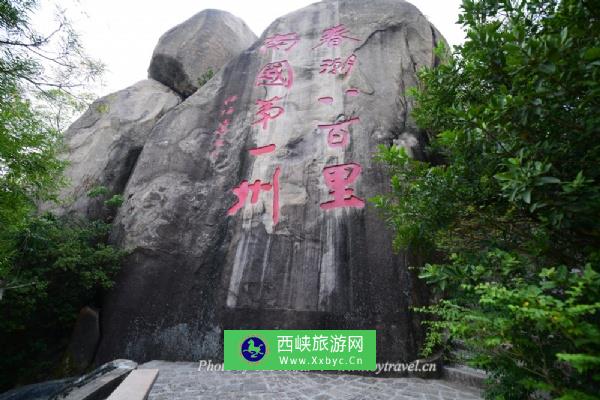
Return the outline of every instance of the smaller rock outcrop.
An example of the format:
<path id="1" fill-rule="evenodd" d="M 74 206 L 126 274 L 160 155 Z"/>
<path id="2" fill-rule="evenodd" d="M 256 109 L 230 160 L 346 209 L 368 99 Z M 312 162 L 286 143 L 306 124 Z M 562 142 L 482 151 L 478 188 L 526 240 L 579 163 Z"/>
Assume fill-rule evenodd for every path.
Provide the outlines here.
<path id="1" fill-rule="evenodd" d="M 93 361 L 94 355 L 100 339 L 100 320 L 98 311 L 86 306 L 81 309 L 74 328 L 68 351 L 68 355 L 72 369 L 76 373 L 80 374 L 86 371 Z"/>
<path id="2" fill-rule="evenodd" d="M 103 205 L 104 198 L 90 198 L 87 194 L 90 190 L 101 186 L 106 187 L 108 194 L 118 194 L 122 192 L 150 132 L 157 121 L 168 111 L 180 103 L 181 98 L 167 87 L 153 80 L 143 80 L 130 87 L 96 100 L 80 118 L 70 126 L 65 135 L 65 143 L 67 147 L 69 165 L 65 173 L 70 184 L 59 196 L 65 201 L 67 210 L 89 218 L 105 218 L 107 210 Z"/>
<path id="3" fill-rule="evenodd" d="M 162 83 L 174 90 L 186 98 L 196 91 L 206 73 L 211 70 L 215 73 L 225 64 L 246 49 L 256 41 L 257 37 L 242 20 L 225 11 L 208 9 L 200 12 L 184 22 L 171 29 L 162 35 L 154 51 L 148 71 L 149 77 Z"/>

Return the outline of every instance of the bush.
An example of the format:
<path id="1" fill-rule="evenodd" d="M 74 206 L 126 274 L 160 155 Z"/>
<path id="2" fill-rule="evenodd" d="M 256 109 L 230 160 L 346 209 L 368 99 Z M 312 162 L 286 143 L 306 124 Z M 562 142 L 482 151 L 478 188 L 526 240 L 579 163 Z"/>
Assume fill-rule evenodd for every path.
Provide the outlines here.
<path id="1" fill-rule="evenodd" d="M 35 0 L 0 0 L 0 340 L 0 390 L 19 384 L 49 377 L 55 373 L 79 310 L 84 305 L 98 303 L 98 295 L 108 287 L 123 255 L 121 251 L 105 244 L 109 226 L 102 223 L 81 221 L 49 215 L 35 216 L 38 203 L 55 199 L 58 190 L 65 184 L 62 173 L 66 163 L 60 160 L 62 132 L 90 98 L 82 91 L 102 73 L 103 65 L 85 55 L 77 35 L 63 11 L 57 11 L 55 25 L 45 35 L 30 26 L 39 3 Z M 107 207 L 118 207 L 123 197 L 115 196 L 108 201 Z"/>
<path id="2" fill-rule="evenodd" d="M 78 311 L 85 305 L 100 305 L 100 294 L 112 285 L 112 280 L 125 253 L 105 244 L 107 234 L 110 226 L 100 222 L 89 222 L 47 215 L 31 217 L 22 228 L 12 234 L 12 242 L 16 244 L 10 259 L 10 269 L 2 271 L 2 278 L 8 288 L 0 302 L 0 341 L 4 344 L 0 350 L 0 389 L 7 389 L 18 383 L 24 383 L 59 375 L 63 372 L 57 369 L 68 343 Z"/>
<path id="3" fill-rule="evenodd" d="M 198 87 L 199 88 L 205 85 L 214 75 L 214 73 L 212 69 L 210 68 L 205 72 L 197 79 L 197 83 Z"/>
<path id="4" fill-rule="evenodd" d="M 543 394 L 562 399 L 599 399 L 600 389 L 600 141 L 600 8 L 596 1 L 574 0 L 464 0 L 460 20 L 466 28 L 468 39 L 438 68 L 420 71 L 421 86 L 414 93 L 417 105 L 412 117 L 430 134 L 429 159 L 438 162 L 423 162 L 410 159 L 401 148 L 383 148 L 378 158 L 389 165 L 392 173 L 392 193 L 372 199 L 396 231 L 395 246 L 445 254 L 442 261 L 425 266 L 420 274 L 436 291 L 436 303 L 422 311 L 431 315 L 425 352 L 459 341 L 470 350 L 468 361 L 491 372 L 486 397 L 501 399 L 523 399 Z"/>

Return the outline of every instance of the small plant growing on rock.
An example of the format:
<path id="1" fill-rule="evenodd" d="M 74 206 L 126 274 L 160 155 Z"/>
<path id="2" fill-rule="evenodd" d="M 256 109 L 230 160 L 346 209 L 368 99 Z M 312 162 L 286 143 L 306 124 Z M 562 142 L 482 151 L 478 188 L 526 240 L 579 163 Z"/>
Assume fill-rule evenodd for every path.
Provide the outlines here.
<path id="1" fill-rule="evenodd" d="M 198 88 L 199 88 L 205 85 L 214 75 L 214 73 L 212 69 L 210 67 L 206 72 L 201 75 L 197 80 Z"/>

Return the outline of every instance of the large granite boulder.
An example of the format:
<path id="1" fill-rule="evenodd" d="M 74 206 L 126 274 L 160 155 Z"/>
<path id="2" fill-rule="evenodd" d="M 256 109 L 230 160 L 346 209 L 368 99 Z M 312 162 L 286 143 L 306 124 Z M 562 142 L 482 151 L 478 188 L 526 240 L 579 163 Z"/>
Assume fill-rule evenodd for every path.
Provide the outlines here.
<path id="1" fill-rule="evenodd" d="M 378 356 L 380 360 L 415 360 L 422 335 L 420 322 L 409 308 L 427 302 L 427 293 L 409 267 L 420 262 L 409 253 L 393 254 L 391 242 L 392 235 L 368 199 L 389 189 L 389 179 L 383 166 L 373 161 L 378 145 L 396 143 L 405 147 L 419 157 L 425 140 L 408 117 L 412 104 L 405 92 L 417 83 L 416 70 L 437 64 L 434 49 L 442 37 L 415 7 L 403 0 L 325 0 L 276 20 L 256 43 L 228 63 L 213 79 L 159 120 L 138 159 L 125 191 L 125 202 L 117 215 L 113 240 L 133 251 L 106 301 L 102 316 L 102 338 L 96 362 L 125 357 L 141 361 L 156 359 L 186 360 L 215 359 L 222 355 L 222 329 L 274 328 L 361 328 L 378 330 Z"/>
<path id="2" fill-rule="evenodd" d="M 257 39 L 255 35 L 242 20 L 225 11 L 215 10 L 204 10 L 182 23 L 171 29 L 162 35 L 154 51 L 148 71 L 149 77 L 166 85 L 185 97 L 191 95 L 199 86 L 199 82 L 210 69 L 216 73 L 223 65 L 249 47 Z"/>
<path id="3" fill-rule="evenodd" d="M 107 218 L 112 211 L 102 204 L 109 195 L 122 193 L 140 153 L 154 125 L 166 112 L 180 103 L 181 99 L 176 93 L 158 82 L 149 79 L 141 81 L 130 87 L 96 100 L 78 120 L 70 126 L 65 135 L 65 142 L 68 152 L 66 156 L 69 162 L 65 175 L 71 184 L 60 194 L 65 203 L 64 208 L 68 211 L 91 218 Z M 100 187 L 106 188 L 106 195 L 92 198 L 87 195 L 91 190 Z"/>

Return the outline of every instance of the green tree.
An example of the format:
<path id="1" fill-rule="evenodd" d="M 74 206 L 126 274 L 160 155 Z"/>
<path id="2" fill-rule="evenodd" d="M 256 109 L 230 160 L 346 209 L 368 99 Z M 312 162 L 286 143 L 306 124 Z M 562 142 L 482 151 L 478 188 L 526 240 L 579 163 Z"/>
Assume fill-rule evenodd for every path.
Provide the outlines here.
<path id="1" fill-rule="evenodd" d="M 77 98 L 77 90 L 96 80 L 103 71 L 104 65 L 100 62 L 91 58 L 85 53 L 78 35 L 67 16 L 65 10 L 57 9 L 54 16 L 55 29 L 50 32 L 44 33 L 38 32 L 31 24 L 31 17 L 39 8 L 39 0 L 0 0 L 0 75 L 17 81 L 22 89 L 31 90 L 44 93 L 51 89 L 59 89 L 61 93 L 67 93 Z M 49 99 L 53 98 L 52 93 L 48 93 Z"/>
<path id="2" fill-rule="evenodd" d="M 0 228 L 0 267 L 6 263 L 6 244 L 2 239 L 2 231 L 6 232 L 18 226 L 19 222 L 34 209 L 36 201 L 49 199 L 61 182 L 59 178 L 64 164 L 57 159 L 57 154 L 60 150 L 61 131 L 77 110 L 81 109 L 84 101 L 89 100 L 81 91 L 101 74 L 103 67 L 101 63 L 88 57 L 83 50 L 77 35 L 62 10 L 56 13 L 56 29 L 46 34 L 41 34 L 31 27 L 30 20 L 32 14 L 38 8 L 38 0 L 0 0 Z"/>
<path id="3" fill-rule="evenodd" d="M 15 247 L 11 260 L 11 278 L 18 282 L 11 290 L 7 290 L 0 304 L 0 340 L 4 345 L 0 350 L 0 390 L 9 388 L 15 385 L 59 376 L 70 371 L 64 369 L 61 364 L 64 350 L 68 344 L 75 320 L 81 307 L 85 305 L 101 306 L 101 296 L 106 289 L 110 288 L 125 253 L 105 244 L 110 225 L 97 221 L 85 221 L 46 214 L 42 216 L 28 218 L 20 230 L 13 232 Z"/>
<path id="4" fill-rule="evenodd" d="M 0 225 L 5 232 L 18 225 L 21 220 L 33 209 L 36 199 L 47 199 L 61 182 L 55 177 L 60 176 L 64 164 L 56 158 L 59 147 L 59 132 L 51 128 L 31 106 L 30 102 L 23 98 L 16 82 L 6 82 L 11 79 L 0 75 Z"/>
<path id="5" fill-rule="evenodd" d="M 61 177 L 65 163 L 59 160 L 62 130 L 88 98 L 82 94 L 87 84 L 101 73 L 102 65 L 85 55 L 76 34 L 62 12 L 58 12 L 56 30 L 45 35 L 39 34 L 31 27 L 30 18 L 39 3 L 34 0 L 0 0 L 0 341 L 3 345 L 0 351 L 0 390 L 31 381 L 60 375 L 59 365 L 79 309 L 85 305 L 99 305 L 102 292 L 110 286 L 124 253 L 106 244 L 109 226 L 101 222 L 80 220 L 70 217 L 56 217 L 50 214 L 37 216 L 37 204 L 41 201 L 50 200 L 65 182 Z M 107 206 L 117 207 L 122 199 L 114 197 Z"/>
<path id="6" fill-rule="evenodd" d="M 421 86 L 414 93 L 417 106 L 412 117 L 430 134 L 429 162 L 410 159 L 403 150 L 393 147 L 382 150 L 378 157 L 389 165 L 392 175 L 392 193 L 372 199 L 395 229 L 395 246 L 431 254 L 437 252 L 438 260 L 422 268 L 421 277 L 431 284 L 436 294 L 433 306 L 420 310 L 431 315 L 425 352 L 458 342 L 470 349 L 468 361 L 491 372 L 487 398 L 522 399 L 542 393 L 561 399 L 597 399 L 600 387 L 600 113 L 600 4 L 595 0 L 464 0 L 459 20 L 467 31 L 467 40 L 438 68 L 420 71 Z"/>
<path id="7" fill-rule="evenodd" d="M 56 157 L 61 149 L 61 131 L 88 98 L 82 93 L 86 86 L 101 74 L 103 67 L 101 63 L 90 58 L 84 52 L 77 35 L 63 11 L 56 12 L 56 28 L 51 32 L 44 34 L 38 32 L 31 26 L 30 17 L 38 8 L 38 0 L 0 0 L 0 281 L 6 274 L 14 248 L 11 240 L 13 230 L 19 230 L 26 219 L 36 208 L 36 202 L 50 199 L 64 182 L 60 179 L 65 164 Z"/>

